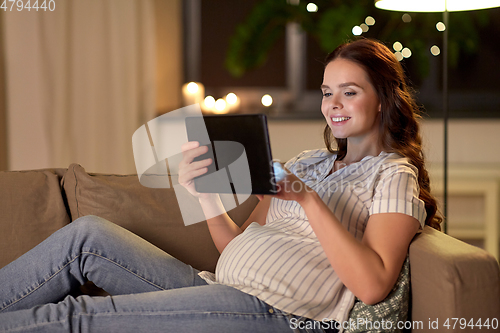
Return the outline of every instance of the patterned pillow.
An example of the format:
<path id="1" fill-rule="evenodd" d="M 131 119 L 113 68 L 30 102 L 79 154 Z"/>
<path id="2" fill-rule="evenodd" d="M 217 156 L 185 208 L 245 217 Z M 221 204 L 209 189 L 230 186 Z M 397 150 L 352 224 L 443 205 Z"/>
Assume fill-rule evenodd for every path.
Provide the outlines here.
<path id="1" fill-rule="evenodd" d="M 353 323 L 345 332 L 353 333 L 362 332 L 403 332 L 397 326 L 398 322 L 403 323 L 407 320 L 409 311 L 410 291 L 410 280 L 409 257 L 407 257 L 404 263 L 400 274 L 394 287 L 387 297 L 382 301 L 374 305 L 368 305 L 364 303 L 357 298 L 349 316 L 349 322 Z"/>

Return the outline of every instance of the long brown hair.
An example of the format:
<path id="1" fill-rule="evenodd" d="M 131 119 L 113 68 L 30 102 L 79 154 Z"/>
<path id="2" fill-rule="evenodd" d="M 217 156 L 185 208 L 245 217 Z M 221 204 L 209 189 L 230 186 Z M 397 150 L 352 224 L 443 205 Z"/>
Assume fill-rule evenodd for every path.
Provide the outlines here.
<path id="1" fill-rule="evenodd" d="M 425 223 L 435 229 L 440 230 L 441 217 L 437 215 L 437 206 L 435 198 L 431 195 L 429 176 L 425 166 L 424 157 L 418 121 L 420 118 L 419 109 L 407 84 L 403 68 L 391 51 L 381 42 L 365 38 L 340 45 L 327 56 L 325 65 L 338 58 L 345 59 L 356 63 L 363 67 L 376 91 L 381 104 L 380 133 L 380 143 L 386 152 L 394 152 L 409 159 L 412 164 L 418 169 L 418 182 L 420 189 L 420 199 L 424 201 L 427 214 Z M 338 159 L 342 160 L 347 154 L 347 139 L 334 138 L 328 124 L 324 131 L 324 139 L 326 146 L 329 151 L 338 155 Z M 335 140 L 336 150 L 331 146 Z"/>

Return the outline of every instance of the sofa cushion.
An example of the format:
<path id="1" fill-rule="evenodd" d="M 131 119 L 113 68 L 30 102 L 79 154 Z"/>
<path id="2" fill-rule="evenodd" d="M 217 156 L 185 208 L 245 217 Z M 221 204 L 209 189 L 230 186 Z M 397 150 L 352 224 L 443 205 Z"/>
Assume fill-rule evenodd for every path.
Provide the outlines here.
<path id="1" fill-rule="evenodd" d="M 184 225 L 174 190 L 170 188 L 164 189 L 147 188 L 140 184 L 137 175 L 119 175 L 87 173 L 82 166 L 73 163 L 68 169 L 63 181 L 72 220 L 85 215 L 96 215 L 115 223 L 133 232 L 182 261 L 200 270 L 214 271 L 219 254 L 210 237 L 206 222 L 196 223 L 188 226 Z M 255 205 L 257 198 L 252 198 L 228 214 L 239 223 L 244 222 Z"/>
<path id="2" fill-rule="evenodd" d="M 13 171 L 0 172 L 0 267 L 4 266 L 35 246 L 57 230 L 70 222 L 69 216 L 61 192 L 61 178 L 66 169 L 50 169 L 45 170 Z"/>

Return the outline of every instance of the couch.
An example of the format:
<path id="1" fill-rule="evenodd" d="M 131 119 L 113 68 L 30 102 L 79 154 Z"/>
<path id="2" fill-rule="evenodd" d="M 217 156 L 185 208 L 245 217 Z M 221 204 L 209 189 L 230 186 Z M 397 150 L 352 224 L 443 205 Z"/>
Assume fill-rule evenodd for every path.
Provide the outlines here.
<path id="1" fill-rule="evenodd" d="M 55 231 L 82 216 L 97 215 L 118 224 L 144 238 L 174 256 L 198 269 L 214 271 L 218 253 L 210 238 L 206 222 L 185 226 L 182 221 L 181 215 L 173 189 L 154 189 L 141 186 L 136 175 L 121 175 L 88 173 L 81 165 L 73 164 L 66 168 L 0 172 L 0 267 L 4 266 L 35 246 Z M 413 327 L 413 332 L 465 332 L 478 330 L 481 323 L 481 332 L 496 331 L 500 317 L 500 272 L 497 260 L 482 249 L 469 245 L 426 226 L 413 240 L 410 247 L 411 303 L 411 318 L 406 324 L 407 328 Z M 252 197 L 228 214 L 238 223 L 244 222 L 257 202 L 256 198 Z"/>

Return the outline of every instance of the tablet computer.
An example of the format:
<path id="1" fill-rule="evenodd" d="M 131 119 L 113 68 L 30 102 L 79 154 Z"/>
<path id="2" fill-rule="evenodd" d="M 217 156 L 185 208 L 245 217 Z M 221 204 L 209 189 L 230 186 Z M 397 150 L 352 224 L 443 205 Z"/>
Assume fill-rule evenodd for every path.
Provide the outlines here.
<path id="1" fill-rule="evenodd" d="M 273 162 L 267 124 L 267 117 L 262 114 L 243 114 L 241 115 L 212 115 L 200 117 L 186 117 L 186 124 L 187 135 L 189 141 L 198 141 L 202 145 L 206 145 L 210 148 L 207 153 L 197 158 L 196 160 L 210 158 L 214 161 L 208 168 L 207 173 L 194 179 L 196 190 L 201 193 L 265 194 L 276 194 L 276 181 L 273 169 Z"/>

